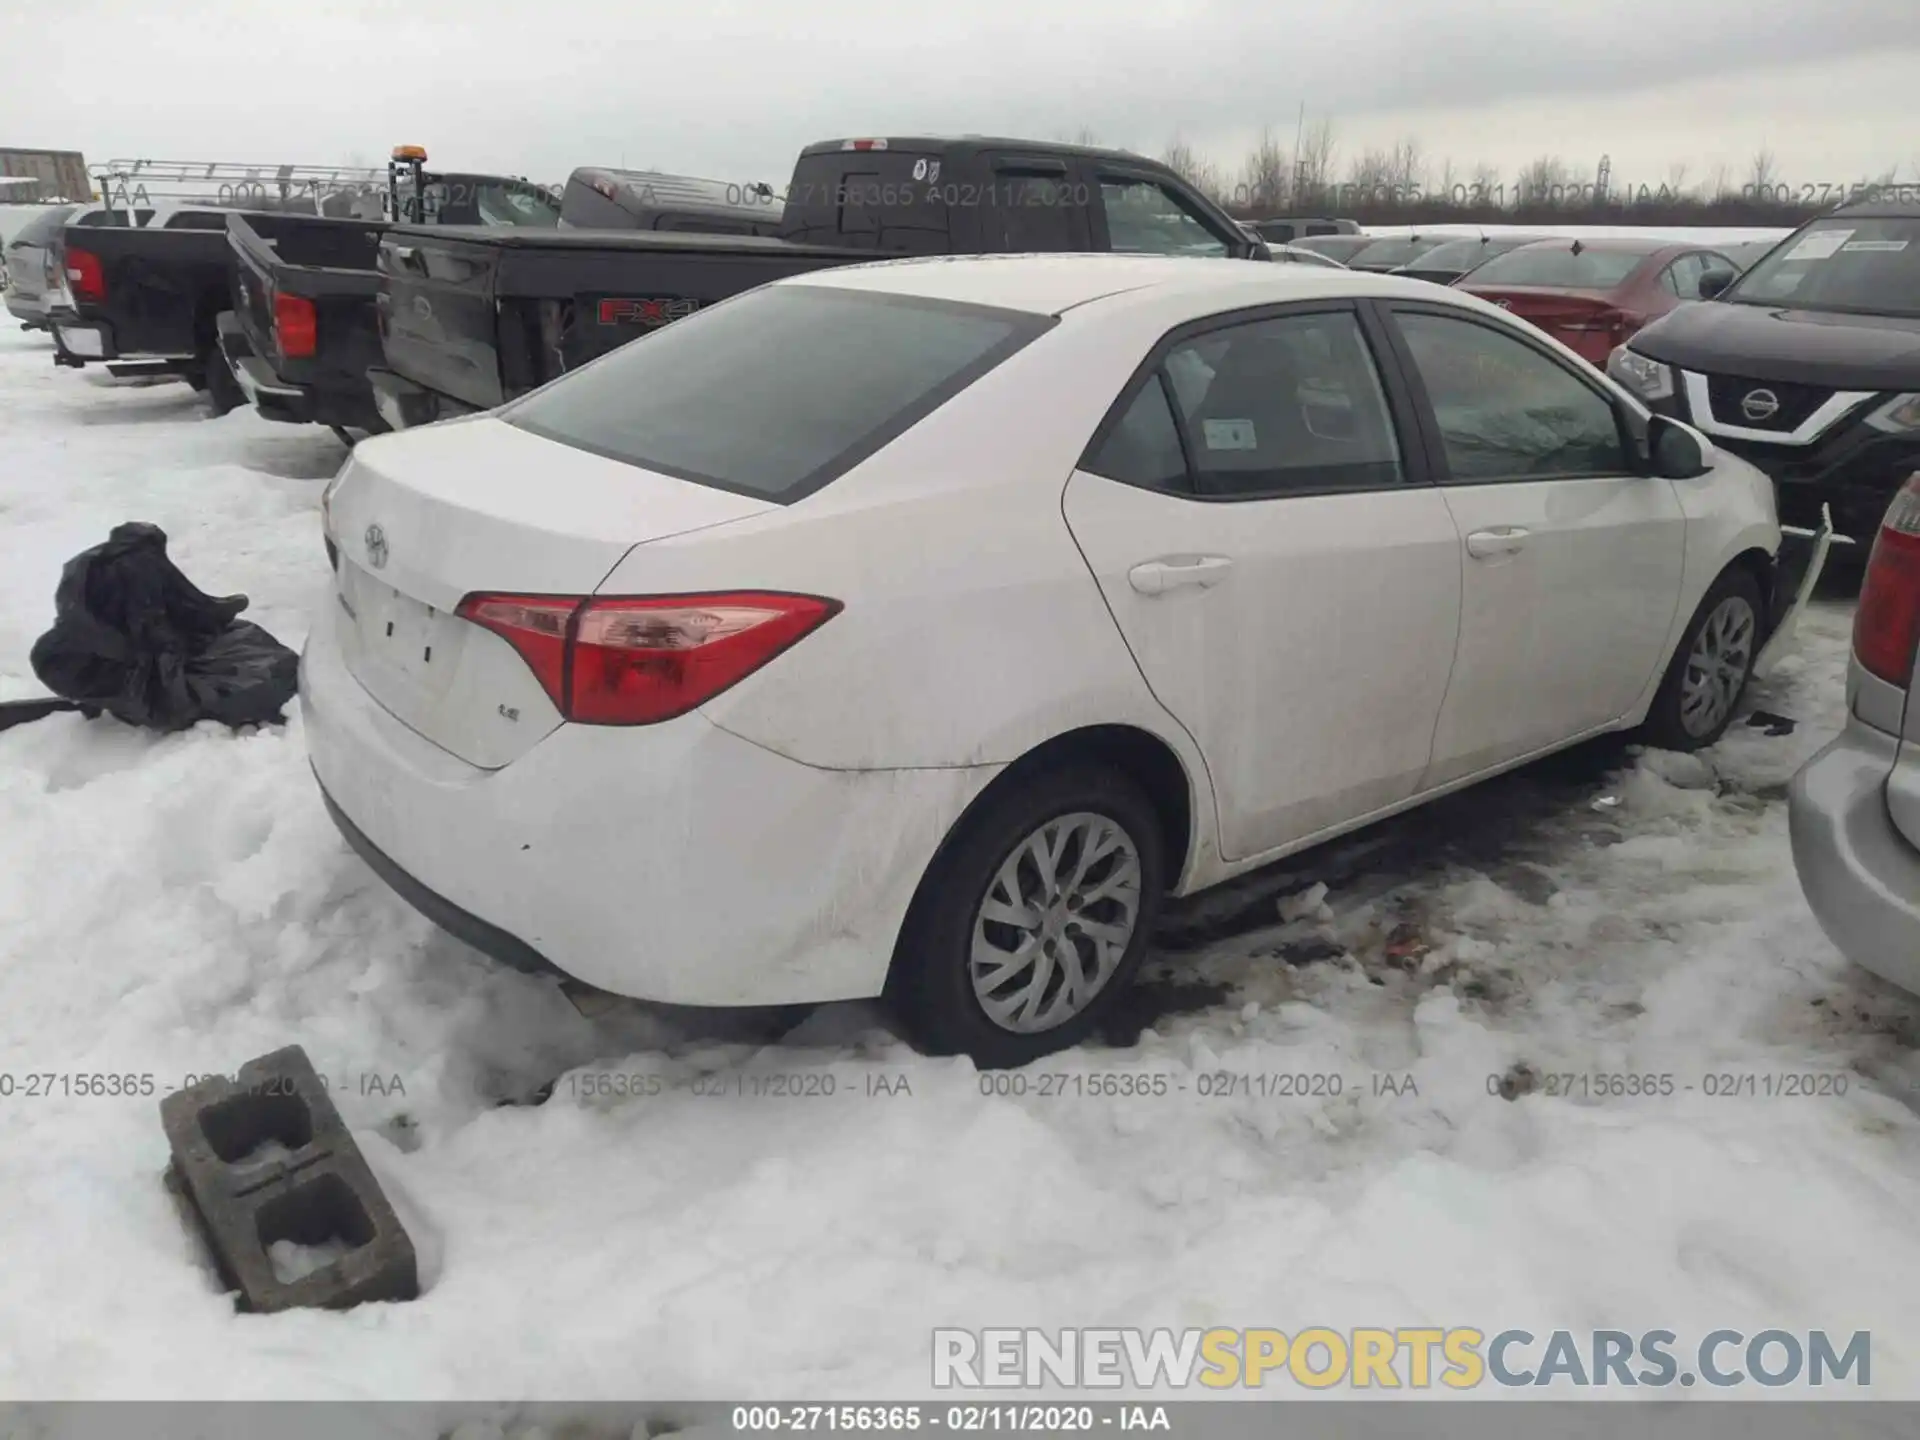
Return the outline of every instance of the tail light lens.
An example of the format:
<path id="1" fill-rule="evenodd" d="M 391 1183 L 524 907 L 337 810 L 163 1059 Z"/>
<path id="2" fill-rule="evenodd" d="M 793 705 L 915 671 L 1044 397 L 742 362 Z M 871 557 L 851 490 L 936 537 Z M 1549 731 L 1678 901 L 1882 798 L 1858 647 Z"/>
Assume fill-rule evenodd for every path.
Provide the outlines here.
<path id="1" fill-rule="evenodd" d="M 65 280 L 69 292 L 75 300 L 99 303 L 106 299 L 107 291 L 103 267 L 99 258 L 90 251 L 68 247 L 64 257 Z"/>
<path id="2" fill-rule="evenodd" d="M 273 297 L 273 327 L 276 346 L 282 356 L 290 358 L 305 358 L 314 355 L 317 342 L 317 316 L 313 303 L 302 297 L 276 292 Z"/>
<path id="3" fill-rule="evenodd" d="M 1895 499 L 1875 540 L 1856 611 L 1853 641 L 1854 654 L 1864 670 L 1904 690 L 1913 682 L 1916 648 L 1920 648 L 1920 473 L 1915 473 Z"/>
<path id="4" fill-rule="evenodd" d="M 838 600 L 754 590 L 689 596 L 621 597 L 571 597 L 474 594 L 461 601 L 457 614 L 506 638 L 524 658 L 563 717 L 578 724 L 647 725 L 683 715 L 753 673 L 839 612 Z"/>

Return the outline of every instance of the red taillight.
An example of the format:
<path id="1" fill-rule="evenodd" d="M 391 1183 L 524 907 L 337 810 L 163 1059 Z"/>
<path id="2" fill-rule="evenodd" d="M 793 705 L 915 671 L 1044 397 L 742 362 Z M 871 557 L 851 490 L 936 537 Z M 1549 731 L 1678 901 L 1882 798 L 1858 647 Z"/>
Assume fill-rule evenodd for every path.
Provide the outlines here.
<path id="1" fill-rule="evenodd" d="M 275 291 L 273 298 L 273 326 L 276 346 L 283 358 L 310 358 L 315 352 L 317 340 L 317 314 L 311 300 Z"/>
<path id="2" fill-rule="evenodd" d="M 69 292 L 76 301 L 103 302 L 107 294 L 103 268 L 99 257 L 86 250 L 69 247 L 64 254 L 65 277 Z"/>
<path id="3" fill-rule="evenodd" d="M 579 724 L 650 725 L 688 712 L 757 670 L 837 613 L 840 602 L 813 596 L 751 591 L 685 596 L 627 597 L 572 597 L 477 594 L 464 598 L 457 614 L 502 636 L 521 653 L 562 715 Z"/>
<path id="4" fill-rule="evenodd" d="M 1865 575 L 1856 613 L 1853 640 L 1854 653 L 1861 666 L 1877 677 L 1903 689 L 1912 684 L 1916 651 L 1920 646 L 1920 473 L 1915 474 L 1895 499 L 1876 538 Z"/>

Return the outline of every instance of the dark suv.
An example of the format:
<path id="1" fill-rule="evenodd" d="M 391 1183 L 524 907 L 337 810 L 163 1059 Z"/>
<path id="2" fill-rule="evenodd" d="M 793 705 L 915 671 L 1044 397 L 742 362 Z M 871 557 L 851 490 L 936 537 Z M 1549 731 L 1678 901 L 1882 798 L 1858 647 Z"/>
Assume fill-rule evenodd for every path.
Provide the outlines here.
<path id="1" fill-rule="evenodd" d="M 1816 528 L 1823 503 L 1831 505 L 1836 530 L 1864 541 L 1873 535 L 1894 494 L 1920 463 L 1920 186 L 1895 187 L 1811 221 L 1738 276 L 1724 269 L 1701 276 L 1702 303 L 1684 303 L 1613 351 L 1606 369 L 1653 408 L 1691 423 L 1719 446 L 1758 466 L 1775 481 L 1783 524 Z"/>

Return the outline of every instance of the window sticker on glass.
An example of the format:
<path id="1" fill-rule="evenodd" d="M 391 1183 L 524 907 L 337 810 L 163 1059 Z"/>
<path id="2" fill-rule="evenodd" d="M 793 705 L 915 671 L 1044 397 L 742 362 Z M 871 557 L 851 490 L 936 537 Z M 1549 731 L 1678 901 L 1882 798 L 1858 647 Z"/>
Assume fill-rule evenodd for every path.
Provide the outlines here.
<path id="1" fill-rule="evenodd" d="M 1209 450 L 1251 451 L 1259 448 L 1255 423 L 1250 419 L 1207 419 L 1202 426 L 1206 445 Z"/>
<path id="2" fill-rule="evenodd" d="M 1878 253 L 1898 253 L 1908 248 L 1909 241 L 1905 239 L 1893 239 L 1889 240 L 1869 240 L 1851 241 L 1840 247 L 1844 252 L 1853 253 L 1859 252 Z"/>
<path id="3" fill-rule="evenodd" d="M 1781 258 L 1785 261 L 1826 259 L 1839 252 L 1855 232 L 1848 229 L 1816 232 L 1806 236 Z"/>

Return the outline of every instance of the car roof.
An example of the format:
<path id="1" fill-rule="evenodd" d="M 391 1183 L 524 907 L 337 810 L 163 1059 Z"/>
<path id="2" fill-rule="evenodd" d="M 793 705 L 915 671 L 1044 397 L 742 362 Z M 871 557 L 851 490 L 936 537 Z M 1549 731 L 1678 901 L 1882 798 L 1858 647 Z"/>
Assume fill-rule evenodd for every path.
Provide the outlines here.
<path id="1" fill-rule="evenodd" d="M 1147 291 L 1184 294 L 1198 301 L 1218 300 L 1223 307 L 1304 300 L 1372 296 L 1432 296 L 1432 287 L 1422 282 L 1316 265 L 1196 257 L 1123 254 L 1038 254 L 915 257 L 826 269 L 776 281 L 781 285 L 819 286 L 937 299 L 1051 315 L 1114 295 Z"/>
<path id="2" fill-rule="evenodd" d="M 1034 153 L 1061 154 L 1135 165 L 1149 165 L 1160 171 L 1167 168 L 1163 162 L 1132 151 L 1073 143 L 976 134 L 922 135 L 878 135 L 858 137 L 863 144 L 884 141 L 886 149 L 915 153 L 921 151 L 950 151 L 958 153 L 983 149 L 1000 150 L 1022 150 Z M 815 142 L 804 147 L 800 156 L 813 157 L 828 153 L 860 153 L 852 149 L 856 142 L 854 138 L 837 138 Z"/>

